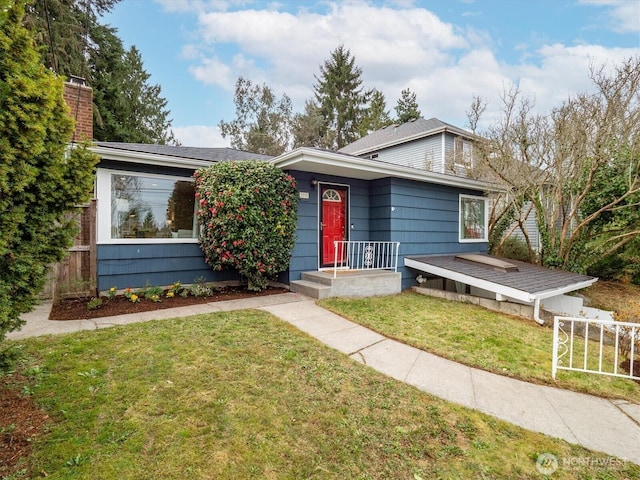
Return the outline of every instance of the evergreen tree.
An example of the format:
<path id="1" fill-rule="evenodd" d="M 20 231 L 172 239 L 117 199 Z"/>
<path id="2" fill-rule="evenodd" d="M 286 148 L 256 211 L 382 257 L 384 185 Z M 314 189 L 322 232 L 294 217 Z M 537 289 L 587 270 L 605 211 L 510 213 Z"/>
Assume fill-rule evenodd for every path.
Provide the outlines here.
<path id="1" fill-rule="evenodd" d="M 23 27 L 24 1 L 0 0 L 0 157 L 2 161 L 0 165 L 0 341 L 10 331 L 21 326 L 20 315 L 33 308 L 46 278 L 48 266 L 60 260 L 72 243 L 75 230 L 73 223 L 64 217 L 66 213 L 89 198 L 91 192 L 96 158 L 84 148 L 75 148 L 67 154 L 67 145 L 72 135 L 73 123 L 63 98 L 63 79 L 44 67 L 28 30 Z"/>
<path id="2" fill-rule="evenodd" d="M 118 119 L 125 127 L 127 131 L 121 141 L 143 143 L 171 144 L 176 142 L 173 133 L 170 128 L 171 121 L 168 117 L 170 113 L 166 108 L 168 101 L 161 96 L 161 86 L 149 84 L 150 75 L 143 69 L 143 62 L 139 51 L 134 45 L 125 54 L 123 60 L 124 81 L 120 86 L 124 99 L 122 112 L 113 112 L 120 115 Z"/>
<path id="3" fill-rule="evenodd" d="M 402 90 L 400 99 L 398 99 L 395 109 L 397 117 L 397 123 L 404 123 L 413 119 L 417 119 L 421 117 L 421 113 L 416 98 L 416 94 L 408 88 Z"/>
<path id="4" fill-rule="evenodd" d="M 319 106 L 310 99 L 305 102 L 305 112 L 294 115 L 292 129 L 294 140 L 294 148 L 301 147 L 324 147 L 325 141 L 321 138 L 324 127 L 324 120 Z"/>
<path id="5" fill-rule="evenodd" d="M 92 41 L 91 30 L 97 23 L 97 18 L 112 10 L 119 0 L 96 0 L 80 2 L 76 0 L 47 0 L 45 1 L 32 1 L 27 4 L 24 22 L 25 26 L 32 32 L 37 46 L 42 54 L 43 63 L 51 70 L 65 76 L 73 75 L 85 77 L 89 75 L 85 54 L 87 47 Z"/>
<path id="6" fill-rule="evenodd" d="M 356 66 L 355 59 L 347 48 L 342 45 L 331 53 L 330 57 L 320 68 L 320 76 L 315 77 L 317 81 L 313 88 L 316 103 L 324 120 L 319 139 L 323 147 L 337 150 L 359 138 L 360 134 L 360 126 L 363 116 L 363 110 L 368 101 L 371 92 L 363 92 L 362 81 L 362 69 Z"/>
<path id="7" fill-rule="evenodd" d="M 360 124 L 359 132 L 361 137 L 392 124 L 389 112 L 386 107 L 386 100 L 384 94 L 375 88 L 371 91 L 371 99 L 368 108 L 364 110 L 362 120 Z"/>
<path id="8" fill-rule="evenodd" d="M 277 156 L 289 148 L 292 142 L 292 107 L 290 98 L 285 94 L 278 101 L 273 91 L 267 84 L 260 85 L 254 84 L 249 80 L 239 77 L 235 87 L 234 102 L 236 106 L 236 119 L 230 122 L 221 121 L 219 125 L 223 138 L 230 137 L 232 147 L 256 153 Z"/>
<path id="9" fill-rule="evenodd" d="M 102 25 L 98 21 L 99 17 L 112 9 L 118 0 L 94 0 L 90 3 L 77 0 L 48 0 L 44 2 L 36 2 L 30 6 L 24 23 L 32 32 L 42 54 L 42 62 L 52 70 L 63 75 L 76 75 L 86 78 L 88 85 L 93 88 L 94 102 L 94 139 L 101 141 L 115 141 L 165 144 L 176 142 L 171 129 L 170 112 L 166 109 L 167 101 L 161 95 L 161 87 L 149 83 L 150 75 L 144 70 L 139 51 L 134 46 L 126 52 L 114 28 Z"/>

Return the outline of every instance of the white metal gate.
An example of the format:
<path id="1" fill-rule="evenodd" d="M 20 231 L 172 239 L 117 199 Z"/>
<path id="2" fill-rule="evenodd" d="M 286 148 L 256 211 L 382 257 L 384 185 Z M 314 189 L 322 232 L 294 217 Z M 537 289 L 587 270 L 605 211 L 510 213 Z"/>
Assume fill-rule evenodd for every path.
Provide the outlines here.
<path id="1" fill-rule="evenodd" d="M 592 319 L 555 316 L 554 321 L 553 344 L 552 373 L 554 380 L 558 370 L 578 371 L 640 380 L 640 324 L 634 323 Z"/>

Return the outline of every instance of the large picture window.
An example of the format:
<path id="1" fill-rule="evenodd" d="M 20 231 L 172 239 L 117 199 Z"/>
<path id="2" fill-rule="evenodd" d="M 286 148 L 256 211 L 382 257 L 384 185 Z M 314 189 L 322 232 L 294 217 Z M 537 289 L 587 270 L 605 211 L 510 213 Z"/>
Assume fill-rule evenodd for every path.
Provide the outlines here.
<path id="1" fill-rule="evenodd" d="M 459 204 L 459 238 L 460 242 L 488 242 L 488 199 L 484 197 L 471 196 L 467 195 L 460 195 Z"/>
<path id="2" fill-rule="evenodd" d="M 139 174 L 111 173 L 110 178 L 111 201 L 110 216 L 110 239 L 167 239 L 171 238 L 190 239 L 197 238 L 197 232 L 195 214 L 195 192 L 194 183 L 189 179 L 180 179 L 169 177 L 137 175 Z"/>

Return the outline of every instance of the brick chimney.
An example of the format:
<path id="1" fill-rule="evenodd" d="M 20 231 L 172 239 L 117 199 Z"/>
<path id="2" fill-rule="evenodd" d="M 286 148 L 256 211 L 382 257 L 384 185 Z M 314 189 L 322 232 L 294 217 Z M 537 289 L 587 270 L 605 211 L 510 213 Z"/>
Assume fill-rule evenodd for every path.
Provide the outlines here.
<path id="1" fill-rule="evenodd" d="M 64 85 L 64 91 L 63 95 L 66 102 L 69 107 L 71 115 L 75 123 L 75 130 L 72 138 L 72 142 L 78 142 L 86 140 L 90 141 L 93 140 L 93 126 L 92 89 L 86 83 L 84 78 L 74 76 L 70 76 L 69 80 Z"/>

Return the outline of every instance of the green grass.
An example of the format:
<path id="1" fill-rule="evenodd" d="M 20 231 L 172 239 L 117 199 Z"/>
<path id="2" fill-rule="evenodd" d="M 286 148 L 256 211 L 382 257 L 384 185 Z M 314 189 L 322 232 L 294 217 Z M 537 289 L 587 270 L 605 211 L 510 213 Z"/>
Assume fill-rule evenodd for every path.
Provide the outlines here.
<path id="1" fill-rule="evenodd" d="M 640 385 L 632 380 L 559 370 L 555 382 L 551 375 L 553 330 L 549 327 L 541 327 L 533 321 L 496 313 L 478 306 L 406 292 L 395 296 L 378 297 L 362 299 L 327 299 L 320 302 L 322 306 L 382 334 L 443 357 L 492 372 L 532 382 L 551 385 L 602 396 L 627 399 L 640 404 Z M 583 352 L 584 345 L 576 344 L 576 359 Z M 606 351 L 606 358 L 613 359 L 614 350 L 610 346 Z M 589 347 L 594 353 L 597 343 L 591 342 Z"/>
<path id="2" fill-rule="evenodd" d="M 146 323 L 62 336 L 36 338 L 20 342 L 25 358 L 21 369 L 29 379 L 28 390 L 52 417 L 48 432 L 34 441 L 34 452 L 24 465 L 35 476 L 62 479 L 298 479 L 540 478 L 534 462 L 543 451 L 553 453 L 560 459 L 593 458 L 592 467 L 582 462 L 561 468 L 552 478 L 638 478 L 640 467 L 631 464 L 611 462 L 605 457 L 539 434 L 532 433 L 476 412 L 448 403 L 382 375 L 329 348 L 266 313 L 255 311 L 237 311 Z"/>

